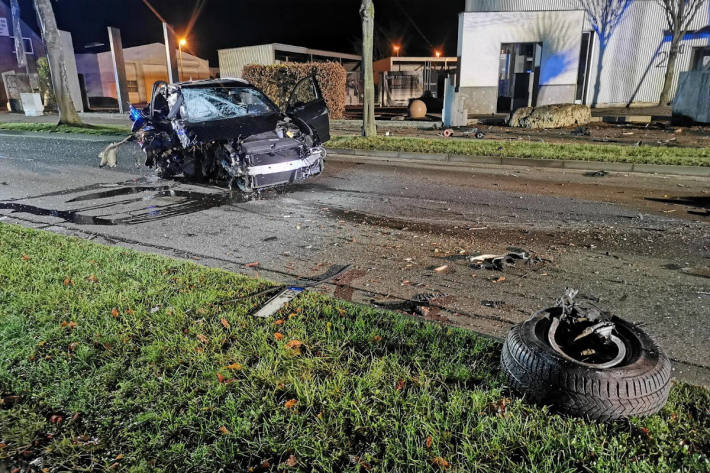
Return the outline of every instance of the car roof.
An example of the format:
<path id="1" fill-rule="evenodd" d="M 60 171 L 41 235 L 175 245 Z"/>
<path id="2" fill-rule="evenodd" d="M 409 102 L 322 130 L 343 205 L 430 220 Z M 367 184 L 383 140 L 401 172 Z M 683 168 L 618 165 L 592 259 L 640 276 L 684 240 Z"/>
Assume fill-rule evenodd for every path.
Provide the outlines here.
<path id="1" fill-rule="evenodd" d="M 201 80 L 180 82 L 175 84 L 177 86 L 183 88 L 197 87 L 214 86 L 230 87 L 245 86 L 252 86 L 249 82 L 243 79 L 239 78 L 230 78 L 226 78 Z"/>

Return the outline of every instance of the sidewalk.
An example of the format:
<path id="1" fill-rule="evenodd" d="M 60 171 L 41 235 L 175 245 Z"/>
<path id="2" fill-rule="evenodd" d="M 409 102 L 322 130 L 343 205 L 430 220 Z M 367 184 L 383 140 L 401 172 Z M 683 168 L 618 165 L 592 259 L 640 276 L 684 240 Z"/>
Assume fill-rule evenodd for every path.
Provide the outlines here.
<path id="1" fill-rule="evenodd" d="M 80 113 L 79 115 L 84 122 L 91 125 L 129 125 L 129 119 L 127 114 L 111 113 L 104 113 L 99 112 L 95 113 Z M 19 113 L 11 113 L 4 111 L 0 111 L 0 123 L 55 123 L 58 119 L 58 113 L 48 113 L 40 117 L 29 117 Z"/>

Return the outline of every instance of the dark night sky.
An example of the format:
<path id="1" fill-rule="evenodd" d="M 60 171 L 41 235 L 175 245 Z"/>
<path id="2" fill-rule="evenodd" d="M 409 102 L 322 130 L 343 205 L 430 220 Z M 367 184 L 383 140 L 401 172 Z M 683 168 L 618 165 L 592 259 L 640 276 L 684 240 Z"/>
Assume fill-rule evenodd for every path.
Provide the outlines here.
<path id="1" fill-rule="evenodd" d="M 217 49 L 275 42 L 343 52 L 354 52 L 360 36 L 359 0 L 208 0 L 189 37 L 189 49 L 216 65 Z M 402 55 L 431 55 L 434 48 L 441 48 L 446 55 L 456 56 L 457 14 L 464 9 L 464 0 L 445 0 L 434 2 L 427 0 L 375 0 L 377 25 L 381 46 L 388 41 L 402 42 L 403 48 Z M 55 0 L 53 4 L 59 28 L 72 32 L 76 52 L 97 52 L 83 47 L 92 42 L 108 43 L 106 26 L 121 28 L 124 47 L 128 47 L 151 42 L 162 42 L 162 32 L 159 21 L 140 0 Z M 182 32 L 187 25 L 197 0 L 150 0 L 156 9 L 178 32 Z M 24 18 L 34 25 L 34 13 L 31 0 L 20 0 Z"/>

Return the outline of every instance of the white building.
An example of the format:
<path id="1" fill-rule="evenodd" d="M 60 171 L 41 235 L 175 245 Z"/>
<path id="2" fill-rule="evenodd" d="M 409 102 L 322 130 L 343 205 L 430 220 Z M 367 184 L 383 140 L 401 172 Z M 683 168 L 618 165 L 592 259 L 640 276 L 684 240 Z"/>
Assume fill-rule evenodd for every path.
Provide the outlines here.
<path id="1" fill-rule="evenodd" d="M 577 0 L 467 0 L 465 10 L 459 17 L 458 55 L 461 59 L 458 86 L 468 113 L 483 114 L 511 111 L 521 106 L 576 102 L 599 106 L 653 105 L 658 102 L 664 79 L 671 39 L 663 10 L 655 0 L 632 0 L 603 53 L 599 78 L 600 44 L 589 17 Z M 682 43 L 675 71 L 675 82 L 671 90 L 675 93 L 679 72 L 710 66 L 710 1 L 697 15 Z"/>

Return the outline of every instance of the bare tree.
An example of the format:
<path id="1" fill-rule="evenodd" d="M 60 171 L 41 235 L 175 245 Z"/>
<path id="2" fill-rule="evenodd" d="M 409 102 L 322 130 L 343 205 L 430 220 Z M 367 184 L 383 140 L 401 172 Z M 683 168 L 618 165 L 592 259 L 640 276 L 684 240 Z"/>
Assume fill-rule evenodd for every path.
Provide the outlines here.
<path id="1" fill-rule="evenodd" d="M 603 65 L 603 61 L 606 49 L 612 36 L 622 19 L 625 12 L 631 4 L 633 0 L 579 0 L 580 5 L 584 9 L 590 20 L 599 42 L 597 67 L 595 84 L 592 105 L 597 105 L 600 91 L 600 82 Z"/>
<path id="2" fill-rule="evenodd" d="M 77 112 L 70 94 L 63 50 L 56 21 L 50 0 L 34 0 L 34 5 L 44 41 L 46 46 L 50 72 L 59 115 L 58 124 L 81 125 L 82 122 Z"/>
<path id="3" fill-rule="evenodd" d="M 362 0 L 360 10 L 360 14 L 362 21 L 363 42 L 362 53 L 362 65 L 364 96 L 363 99 L 363 125 L 362 132 L 363 136 L 370 137 L 377 135 L 374 111 L 375 101 L 373 62 L 374 26 L 374 18 L 375 12 L 373 0 Z"/>
<path id="4" fill-rule="evenodd" d="M 664 10 L 668 28 L 672 36 L 662 91 L 659 100 L 659 105 L 667 105 L 670 101 L 670 92 L 674 77 L 675 66 L 681 41 L 689 29 L 697 13 L 706 0 L 655 0 Z"/>

